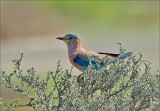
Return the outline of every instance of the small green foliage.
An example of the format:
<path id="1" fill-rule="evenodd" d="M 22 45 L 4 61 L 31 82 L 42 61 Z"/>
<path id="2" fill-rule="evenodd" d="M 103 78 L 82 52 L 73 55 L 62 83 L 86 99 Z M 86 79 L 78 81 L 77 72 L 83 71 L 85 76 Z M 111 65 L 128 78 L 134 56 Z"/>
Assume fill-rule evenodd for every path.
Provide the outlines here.
<path id="1" fill-rule="evenodd" d="M 3 70 L 0 79 L 0 84 L 3 84 L 4 86 L 22 94 L 28 98 L 29 102 L 26 104 L 17 104 L 18 101 L 14 101 L 10 104 L 6 104 L 6 110 L 11 111 L 19 107 L 32 107 L 36 111 L 40 110 L 51 111 L 78 111 L 76 110 L 89 111 L 97 110 L 104 111 L 110 111 L 114 110 L 123 111 L 129 110 L 132 111 L 149 110 L 156 111 L 160 110 L 160 71 L 156 71 L 158 72 L 155 78 L 153 74 L 150 74 L 151 66 L 151 62 L 146 62 L 148 61 L 142 59 L 142 54 L 140 54 L 137 60 L 134 54 L 125 59 L 118 60 L 114 63 L 107 65 L 103 68 L 98 64 L 102 62 L 97 60 L 95 65 L 90 62 L 90 65 L 84 73 L 84 79 L 81 83 L 77 83 L 77 76 L 72 74 L 71 74 L 73 66 L 70 71 L 68 70 L 63 71 L 60 65 L 60 61 L 58 61 L 56 72 L 48 71 L 45 80 L 38 75 L 37 75 L 34 67 L 32 67 L 25 72 L 21 68 L 21 64 L 24 54 L 25 53 L 20 52 L 20 58 L 13 60 L 15 66 L 13 72 L 9 75 Z M 12 82 L 13 76 L 20 80 L 20 85 L 16 85 L 16 84 Z M 120 54 L 125 53 L 125 48 L 124 50 L 119 42 L 120 48 Z M 34 91 L 34 95 L 30 95 L 28 92 L 28 87 Z M 93 67 L 98 67 L 99 71 L 92 70 Z M 111 61 L 106 60 L 106 64 Z M 0 98 L 0 103 L 2 103 L 2 98 Z"/>

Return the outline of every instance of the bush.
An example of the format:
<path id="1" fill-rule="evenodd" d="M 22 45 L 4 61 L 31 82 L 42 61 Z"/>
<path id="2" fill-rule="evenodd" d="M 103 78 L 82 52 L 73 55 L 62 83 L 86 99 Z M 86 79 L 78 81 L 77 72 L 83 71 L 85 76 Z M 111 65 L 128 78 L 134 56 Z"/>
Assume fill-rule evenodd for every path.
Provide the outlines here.
<path id="1" fill-rule="evenodd" d="M 147 110 L 145 109 L 156 111 L 160 110 L 160 73 L 158 70 L 156 76 L 150 74 L 151 66 L 150 68 L 151 62 L 147 62 L 146 60 L 142 60 L 142 54 L 139 54 L 139 58 L 137 60 L 134 54 L 125 59 L 117 60 L 117 62 L 105 66 L 105 68 L 101 68 L 97 63 L 96 66 L 100 69 L 97 71 L 91 70 L 95 65 L 90 64 L 88 68 L 84 73 L 84 79 L 81 83 L 77 83 L 77 76 L 72 74 L 71 75 L 72 69 L 63 71 L 60 65 L 60 60 L 58 63 L 57 68 L 55 72 L 48 72 L 46 75 L 46 79 L 41 79 L 39 75 L 36 74 L 34 67 L 28 69 L 26 74 L 21 68 L 21 64 L 23 57 L 24 53 L 20 52 L 20 58 L 13 60 L 14 66 L 15 64 L 14 70 L 11 74 L 7 75 L 5 71 L 2 71 L 1 77 L 0 79 L 2 84 L 6 87 L 23 94 L 25 96 L 30 100 L 28 104 L 18 104 L 16 100 L 10 104 L 6 104 L 7 107 L 6 110 L 12 110 L 18 107 L 24 107 L 28 106 L 33 108 L 34 110 L 57 111 L 98 111 L 96 110 L 103 111 L 113 111 L 111 110 L 120 111 L 125 110 L 134 111 Z M 16 77 L 22 83 L 19 85 L 12 82 L 13 77 Z M 34 92 L 34 94 L 27 93 L 27 91 L 29 86 Z M 120 45 L 120 52 L 123 53 L 126 51 Z M 51 87 L 48 86 L 51 85 Z"/>

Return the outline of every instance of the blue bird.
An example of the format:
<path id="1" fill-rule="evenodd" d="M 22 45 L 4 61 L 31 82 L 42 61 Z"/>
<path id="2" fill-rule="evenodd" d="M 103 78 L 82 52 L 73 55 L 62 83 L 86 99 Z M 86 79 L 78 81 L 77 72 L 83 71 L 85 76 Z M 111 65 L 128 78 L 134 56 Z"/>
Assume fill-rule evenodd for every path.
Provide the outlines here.
<path id="1" fill-rule="evenodd" d="M 97 53 L 92 51 L 88 51 L 83 48 L 81 40 L 79 39 L 77 35 L 71 34 L 67 34 L 63 37 L 58 37 L 56 38 L 65 42 L 68 48 L 68 56 L 71 63 L 71 64 L 81 71 L 84 72 L 88 67 L 90 62 L 90 58 L 92 60 L 92 64 L 96 64 L 96 61 L 99 60 L 105 60 L 100 63 L 101 68 L 102 67 L 104 67 L 105 63 L 106 63 L 105 58 L 109 59 L 111 61 L 108 65 L 115 62 L 118 59 L 122 59 L 127 57 L 133 53 L 131 52 L 129 52 L 121 55 L 119 54 L 105 53 L 101 53 L 103 52 Z M 95 66 L 94 68 L 93 66 L 93 70 L 97 70 L 99 69 Z M 83 75 L 83 74 L 84 73 L 80 74 Z"/>

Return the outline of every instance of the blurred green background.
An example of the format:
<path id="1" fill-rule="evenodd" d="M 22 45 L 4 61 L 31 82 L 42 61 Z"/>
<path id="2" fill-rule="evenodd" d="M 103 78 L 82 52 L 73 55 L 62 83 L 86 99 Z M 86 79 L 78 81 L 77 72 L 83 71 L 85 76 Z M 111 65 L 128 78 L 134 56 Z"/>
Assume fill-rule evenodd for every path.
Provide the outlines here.
<path id="1" fill-rule="evenodd" d="M 56 69 L 57 61 L 60 60 L 62 65 L 63 69 L 70 69 L 71 65 L 68 59 L 67 49 L 64 43 L 60 41 L 56 40 L 56 37 L 71 33 L 78 35 L 82 41 L 85 49 L 90 50 L 97 52 L 102 52 L 119 53 L 119 47 L 116 42 L 123 42 L 123 47 L 127 49 L 127 51 L 132 51 L 136 56 L 140 52 L 144 55 L 144 59 L 151 60 L 152 62 L 152 71 L 153 75 L 159 67 L 159 1 L 116 1 L 1 1 L 1 65 L 1 69 L 7 71 L 9 74 L 13 69 L 13 63 L 10 61 L 19 56 L 18 51 L 20 50 L 25 53 L 24 58 L 22 63 L 22 67 L 25 71 L 30 67 L 34 66 L 37 71 L 37 74 L 44 76 L 47 71 L 53 71 Z M 10 102 L 14 99 L 20 98 L 24 102 L 28 101 L 23 96 L 8 89 L 1 87 L 1 95 L 3 98 L 4 102 Z M 78 70 L 74 68 L 73 74 L 81 74 Z M 2 109 L 4 104 L 1 104 Z"/>

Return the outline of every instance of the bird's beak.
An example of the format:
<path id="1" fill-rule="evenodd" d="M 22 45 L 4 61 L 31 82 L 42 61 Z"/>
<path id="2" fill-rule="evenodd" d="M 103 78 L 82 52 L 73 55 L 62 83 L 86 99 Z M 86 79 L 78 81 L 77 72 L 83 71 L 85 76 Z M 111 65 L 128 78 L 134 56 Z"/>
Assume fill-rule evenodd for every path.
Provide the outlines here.
<path id="1" fill-rule="evenodd" d="M 55 39 L 64 40 L 65 40 L 65 37 L 58 37 Z"/>

